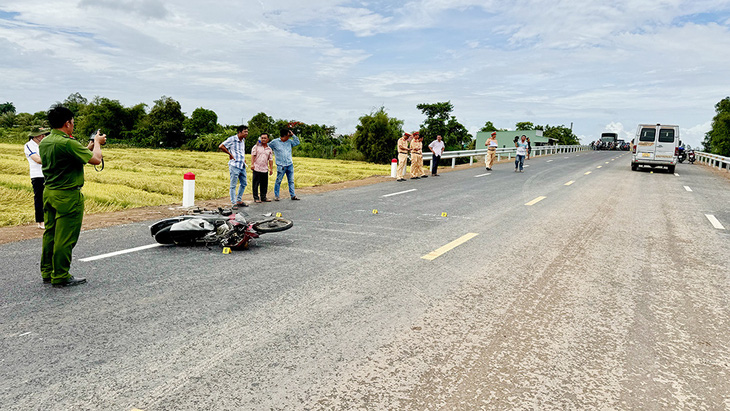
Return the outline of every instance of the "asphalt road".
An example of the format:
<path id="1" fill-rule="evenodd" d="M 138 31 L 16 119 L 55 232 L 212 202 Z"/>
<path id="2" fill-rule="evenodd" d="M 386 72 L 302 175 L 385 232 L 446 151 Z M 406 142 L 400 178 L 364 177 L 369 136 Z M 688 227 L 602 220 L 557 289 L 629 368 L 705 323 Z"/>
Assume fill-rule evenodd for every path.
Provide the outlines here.
<path id="1" fill-rule="evenodd" d="M 249 207 L 248 213 L 280 212 L 296 224 L 289 232 L 262 235 L 248 250 L 225 255 L 216 247 L 158 247 L 88 262 L 83 259 L 153 243 L 145 223 L 83 232 L 74 253 L 73 274 L 90 279 L 88 284 L 61 290 L 42 284 L 38 270 L 40 239 L 0 245 L 3 285 L 0 296 L 0 409 L 13 410 L 401 409 L 730 409 L 730 182 L 700 165 L 678 165 L 676 174 L 630 171 L 628 153 L 584 152 L 531 159 L 524 173 L 513 173 L 511 164 L 498 164 L 490 174 L 478 167 L 417 181 L 391 182 Z M 430 254 L 459 238 L 462 243 L 440 254 Z M 725 228 L 716 228 L 706 215 L 714 216 Z"/>

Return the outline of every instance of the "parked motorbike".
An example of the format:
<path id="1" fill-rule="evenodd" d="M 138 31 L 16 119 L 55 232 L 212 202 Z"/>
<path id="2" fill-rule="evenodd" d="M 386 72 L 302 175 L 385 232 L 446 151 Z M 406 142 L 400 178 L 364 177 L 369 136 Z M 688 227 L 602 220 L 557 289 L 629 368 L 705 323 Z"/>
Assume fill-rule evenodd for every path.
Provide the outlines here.
<path id="1" fill-rule="evenodd" d="M 692 164 L 694 163 L 696 158 L 694 150 L 690 150 L 687 155 L 688 157 L 688 161 L 691 165 Z"/>
<path id="2" fill-rule="evenodd" d="M 678 162 L 681 163 L 687 159 L 687 154 L 685 148 L 680 146 L 679 148 L 678 146 Z"/>
<path id="3" fill-rule="evenodd" d="M 245 214 L 233 212 L 227 209 L 218 208 L 217 211 L 196 209 L 185 215 L 163 219 L 150 226 L 150 232 L 157 242 L 163 244 L 204 244 L 208 245 L 217 243 L 222 247 L 228 247 L 234 250 L 247 249 L 251 239 L 259 238 L 260 234 L 284 231 L 292 227 L 294 222 L 283 218 L 268 216 L 266 218 L 255 221 L 248 221 Z"/>

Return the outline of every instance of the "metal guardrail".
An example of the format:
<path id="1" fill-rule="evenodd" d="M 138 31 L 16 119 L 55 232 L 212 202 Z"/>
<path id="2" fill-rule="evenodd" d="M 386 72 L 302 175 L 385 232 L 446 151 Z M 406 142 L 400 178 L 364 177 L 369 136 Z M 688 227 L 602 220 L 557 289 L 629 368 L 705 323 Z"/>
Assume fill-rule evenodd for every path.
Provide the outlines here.
<path id="1" fill-rule="evenodd" d="M 695 152 L 697 159 L 701 162 L 711 167 L 716 167 L 720 170 L 724 168 L 730 173 L 730 157 L 719 156 L 719 155 L 702 152 Z"/>
<path id="2" fill-rule="evenodd" d="M 547 155 L 591 150 L 589 146 L 579 145 L 557 146 L 532 146 L 530 157 Z M 484 156 L 488 154 L 488 149 L 484 149 L 453 151 L 446 151 L 442 154 L 441 159 L 452 159 L 451 168 L 455 167 L 457 158 L 467 157 L 471 158 L 469 164 L 472 165 L 474 161 L 474 157 L 480 156 Z M 516 147 L 510 147 L 508 148 L 497 148 L 496 152 L 497 156 L 497 161 L 501 161 L 502 157 L 507 156 L 509 160 L 516 155 Z M 427 160 L 430 166 L 433 155 L 429 152 L 423 154 L 424 166 Z"/>

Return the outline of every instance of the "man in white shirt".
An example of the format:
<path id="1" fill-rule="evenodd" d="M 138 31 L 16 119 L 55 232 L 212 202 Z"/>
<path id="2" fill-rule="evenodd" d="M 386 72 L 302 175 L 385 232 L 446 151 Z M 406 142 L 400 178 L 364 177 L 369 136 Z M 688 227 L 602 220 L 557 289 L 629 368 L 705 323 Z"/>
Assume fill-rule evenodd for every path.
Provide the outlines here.
<path id="1" fill-rule="evenodd" d="M 34 194 L 35 220 L 39 229 L 44 229 L 43 197 L 44 183 L 44 177 L 42 172 L 41 159 L 39 153 L 39 145 L 41 141 L 49 132 L 36 131 L 29 134 L 29 141 L 25 144 L 24 149 L 26 157 L 29 163 L 30 176 Z"/>
<path id="2" fill-rule="evenodd" d="M 429 149 L 433 154 L 431 162 L 431 176 L 438 176 L 437 170 L 440 159 L 445 149 L 445 145 L 442 140 L 442 136 L 438 134 L 436 140 L 432 141 L 428 146 Z"/>
<path id="3" fill-rule="evenodd" d="M 527 152 L 528 144 L 526 140 L 526 135 L 522 135 L 520 141 L 515 141 L 515 147 L 517 148 L 516 152 L 515 163 L 515 172 L 523 172 L 523 168 L 524 162 Z"/>

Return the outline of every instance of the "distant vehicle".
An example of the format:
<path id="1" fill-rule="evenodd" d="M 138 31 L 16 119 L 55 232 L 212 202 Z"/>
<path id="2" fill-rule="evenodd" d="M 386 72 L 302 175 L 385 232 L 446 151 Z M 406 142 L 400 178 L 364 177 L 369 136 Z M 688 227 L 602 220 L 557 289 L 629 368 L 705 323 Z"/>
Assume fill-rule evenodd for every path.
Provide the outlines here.
<path id="1" fill-rule="evenodd" d="M 618 138 L 618 133 L 606 132 L 601 134 L 600 145 L 599 149 L 604 150 L 610 150 L 615 149 Z"/>
<path id="2" fill-rule="evenodd" d="M 668 172 L 674 173 L 678 158 L 679 152 L 678 148 L 681 144 L 679 137 L 679 126 L 675 125 L 649 124 L 640 124 L 638 127 L 632 150 L 631 169 L 635 171 L 642 166 L 647 166 L 652 167 L 662 166 L 667 168 Z"/>

